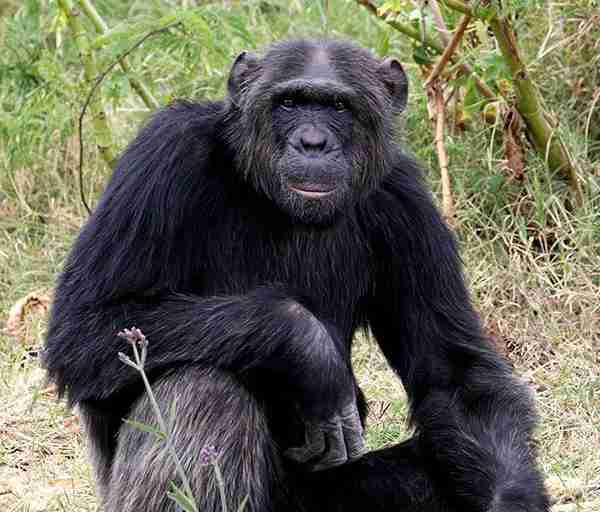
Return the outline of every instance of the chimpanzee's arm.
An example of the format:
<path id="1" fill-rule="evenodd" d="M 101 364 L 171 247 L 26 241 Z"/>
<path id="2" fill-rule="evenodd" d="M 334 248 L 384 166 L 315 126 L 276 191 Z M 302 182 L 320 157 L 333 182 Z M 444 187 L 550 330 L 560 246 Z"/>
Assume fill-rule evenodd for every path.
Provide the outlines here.
<path id="1" fill-rule="evenodd" d="M 291 402 L 296 403 L 306 423 L 306 445 L 289 449 L 286 455 L 300 463 L 310 462 L 313 470 L 335 466 L 362 455 L 364 448 L 353 379 L 339 338 L 334 327 L 323 323 L 298 302 L 277 288 L 260 288 L 243 295 L 204 297 L 175 294 L 143 300 L 130 300 L 111 305 L 88 304 L 80 305 L 69 304 L 67 291 L 60 286 L 49 330 L 44 360 L 50 376 L 62 391 L 67 390 L 70 403 L 92 401 L 110 408 L 115 398 L 140 382 L 140 374 L 119 360 L 118 352 L 130 352 L 126 342 L 115 335 L 125 326 L 135 326 L 141 329 L 149 341 L 145 370 L 153 379 L 178 366 L 198 364 L 228 371 L 251 385 L 257 376 L 279 394 L 287 392 Z"/>
<path id="2" fill-rule="evenodd" d="M 370 310 L 370 322 L 373 332 L 389 362 L 401 378 L 410 401 L 412 420 L 416 427 L 420 448 L 439 488 L 461 511 L 515 511 L 540 512 L 548 510 L 548 502 L 530 443 L 535 416 L 528 390 L 512 375 L 509 367 L 484 337 L 477 314 L 473 309 L 464 283 L 455 240 L 443 222 L 428 194 L 414 176 L 419 171 L 406 162 L 404 171 L 397 171 L 389 180 L 367 211 L 376 256 L 377 274 Z"/>
<path id="3" fill-rule="evenodd" d="M 111 305 L 92 304 L 74 305 L 60 296 L 69 293 L 62 287 L 58 288 L 58 299 L 49 328 L 45 362 L 50 374 L 62 387 L 66 387 L 71 401 L 106 399 L 140 379 L 138 374 L 118 360 L 118 352 L 131 353 L 127 343 L 116 335 L 119 330 L 133 326 L 140 328 L 149 340 L 148 354 L 144 369 L 151 375 L 156 375 L 178 365 L 195 363 L 218 368 L 251 378 L 253 370 L 265 370 L 279 386 L 292 391 L 301 381 L 303 397 L 318 400 L 314 407 L 324 407 L 330 397 L 326 384 L 330 379 L 325 371 L 317 371 L 308 379 L 305 374 L 317 369 L 326 370 L 328 364 L 337 364 L 343 360 L 324 325 L 302 306 L 278 289 L 260 288 L 244 295 L 203 298 L 191 295 L 173 294 L 142 300 L 130 300 Z M 307 393 L 306 385 L 314 386 L 313 393 Z M 344 372 L 343 368 L 332 368 L 332 372 Z"/>

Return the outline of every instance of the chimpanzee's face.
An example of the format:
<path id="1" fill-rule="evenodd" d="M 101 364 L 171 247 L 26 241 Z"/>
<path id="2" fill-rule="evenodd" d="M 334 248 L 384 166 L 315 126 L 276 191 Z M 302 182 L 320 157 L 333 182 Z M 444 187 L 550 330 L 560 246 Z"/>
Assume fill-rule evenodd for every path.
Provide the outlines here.
<path id="1" fill-rule="evenodd" d="M 393 116 L 403 109 L 406 99 L 406 79 L 400 64 L 393 60 L 380 61 L 366 51 L 344 42 L 302 42 L 280 43 L 261 59 L 244 53 L 236 60 L 229 81 L 231 115 L 240 117 L 228 127 L 230 139 L 238 146 L 237 165 L 258 190 L 263 192 L 282 209 L 295 218 L 308 223 L 327 223 L 363 195 L 368 194 L 390 168 L 395 147 L 393 141 Z"/>
<path id="2" fill-rule="evenodd" d="M 348 201 L 351 195 L 353 172 L 359 172 L 352 166 L 352 132 L 353 118 L 350 98 L 340 94 L 336 95 L 321 94 L 315 98 L 307 94 L 305 89 L 294 84 L 289 87 L 283 87 L 274 99 L 272 109 L 272 127 L 278 159 L 274 162 L 274 170 L 279 182 L 279 190 L 276 198 L 288 211 L 308 220 L 322 220 L 328 218 Z"/>

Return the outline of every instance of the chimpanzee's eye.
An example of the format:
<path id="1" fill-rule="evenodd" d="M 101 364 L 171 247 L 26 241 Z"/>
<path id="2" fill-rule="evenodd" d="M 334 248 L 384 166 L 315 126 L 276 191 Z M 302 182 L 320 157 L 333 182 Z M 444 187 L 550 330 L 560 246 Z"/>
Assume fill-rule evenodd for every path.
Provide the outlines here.
<path id="1" fill-rule="evenodd" d="M 288 97 L 285 97 L 281 102 L 282 105 L 286 108 L 292 108 L 295 106 L 295 102 L 292 98 Z"/>
<path id="2" fill-rule="evenodd" d="M 347 110 L 346 104 L 341 100 L 340 99 L 336 99 L 334 104 L 335 108 L 338 112 L 343 112 Z"/>

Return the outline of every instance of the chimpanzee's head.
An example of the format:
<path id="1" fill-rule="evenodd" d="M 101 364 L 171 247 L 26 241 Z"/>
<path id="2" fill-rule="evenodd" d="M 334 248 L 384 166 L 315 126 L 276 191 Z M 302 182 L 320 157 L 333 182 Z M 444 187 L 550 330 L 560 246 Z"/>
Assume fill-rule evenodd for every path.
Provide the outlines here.
<path id="1" fill-rule="evenodd" d="M 327 223 L 339 211 L 369 192 L 391 167 L 394 153 L 394 117 L 405 108 L 407 97 L 407 79 L 401 65 L 394 59 L 379 60 L 368 51 L 347 42 L 301 40 L 283 42 L 272 46 L 262 58 L 245 52 L 238 56 L 233 65 L 228 82 L 228 140 L 236 155 L 236 165 L 255 186 L 289 214 L 305 222 Z"/>

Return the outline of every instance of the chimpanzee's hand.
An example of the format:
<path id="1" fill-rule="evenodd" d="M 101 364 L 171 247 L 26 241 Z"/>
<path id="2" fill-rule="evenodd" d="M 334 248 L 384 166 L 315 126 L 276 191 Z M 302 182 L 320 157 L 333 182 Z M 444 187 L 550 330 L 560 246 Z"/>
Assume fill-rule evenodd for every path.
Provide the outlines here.
<path id="1" fill-rule="evenodd" d="M 340 465 L 359 458 L 367 451 L 364 443 L 362 426 L 355 402 L 351 402 L 327 420 L 306 420 L 305 427 L 305 442 L 304 446 L 288 448 L 284 453 L 285 456 L 299 463 L 308 464 L 311 471 L 318 471 Z"/>
<path id="2" fill-rule="evenodd" d="M 297 316 L 298 321 L 310 324 L 312 329 L 303 330 L 303 338 L 296 347 L 301 347 L 302 355 L 296 359 L 295 368 L 291 369 L 296 404 L 305 426 L 305 445 L 290 448 L 283 452 L 285 456 L 299 463 L 306 464 L 313 472 L 343 464 L 361 457 L 366 451 L 363 438 L 363 430 L 356 402 L 355 382 L 349 367 L 349 354 L 343 355 L 344 348 L 334 327 L 319 320 L 300 304 L 295 304 L 287 311 Z"/>

